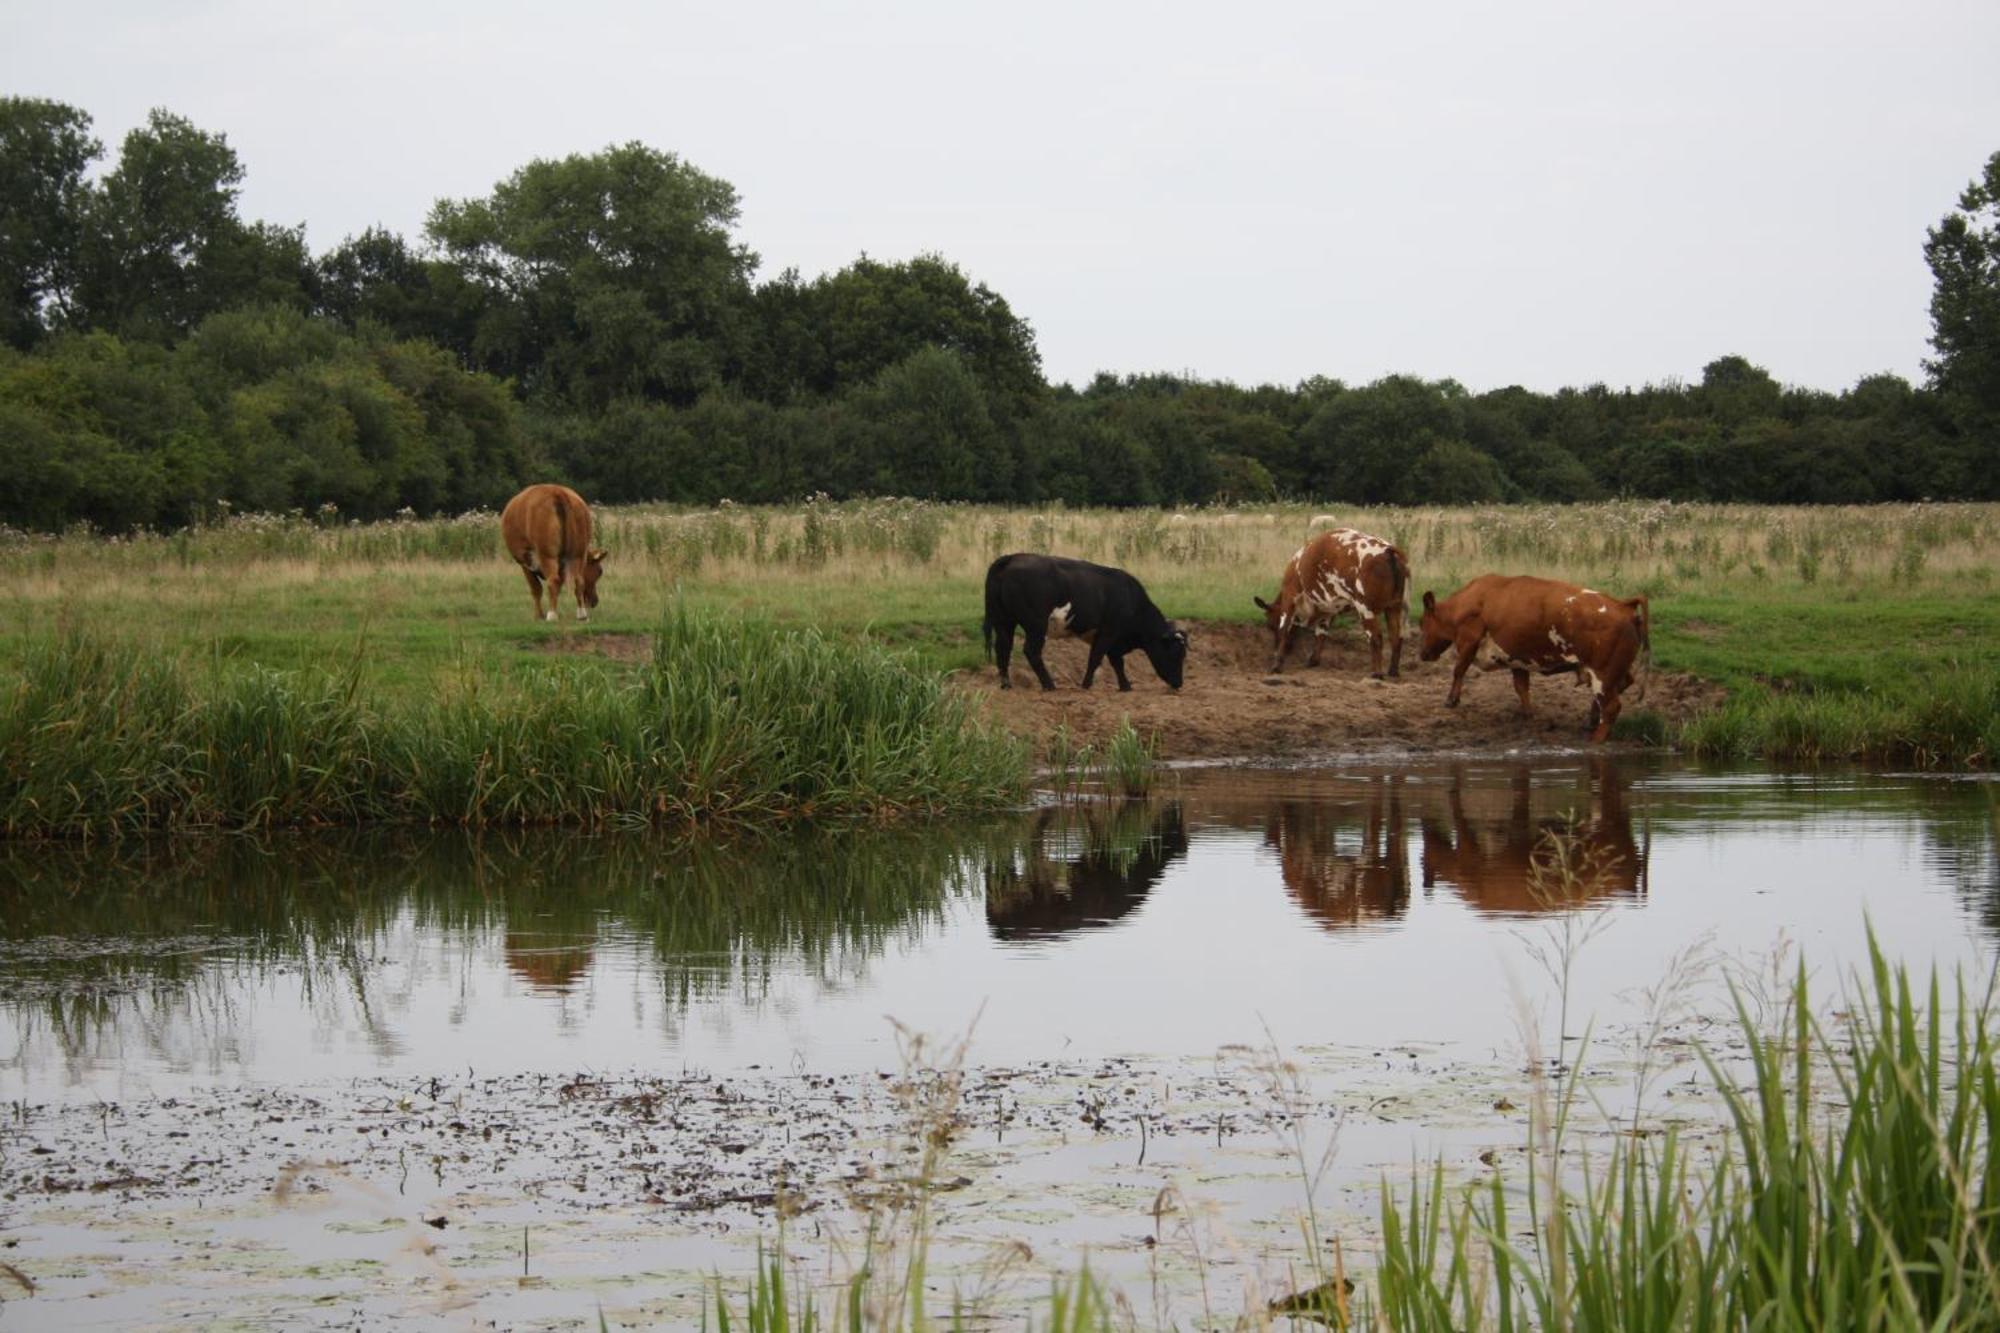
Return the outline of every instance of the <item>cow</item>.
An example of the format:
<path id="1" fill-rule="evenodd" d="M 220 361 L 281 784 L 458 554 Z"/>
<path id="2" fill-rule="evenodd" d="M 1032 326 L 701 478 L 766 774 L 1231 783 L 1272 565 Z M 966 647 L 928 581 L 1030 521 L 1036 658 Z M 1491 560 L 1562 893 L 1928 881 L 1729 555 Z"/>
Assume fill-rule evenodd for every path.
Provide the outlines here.
<path id="1" fill-rule="evenodd" d="M 501 516 L 502 539 L 509 556 L 520 565 L 529 586 L 537 619 L 555 621 L 562 588 L 573 577 L 578 621 L 588 621 L 590 610 L 598 605 L 596 587 L 607 552 L 591 546 L 592 524 L 589 508 L 575 491 L 558 484 L 544 483 L 529 486 L 510 499 Z M 548 610 L 543 614 L 542 594 L 545 584 L 549 592 Z"/>
<path id="2" fill-rule="evenodd" d="M 1016 626 L 1024 630 L 1024 654 L 1045 691 L 1055 687 L 1041 655 L 1047 637 L 1079 636 L 1091 644 L 1081 686 L 1088 690 L 1101 663 L 1108 658 L 1122 692 L 1132 689 L 1122 659 L 1133 650 L 1144 652 L 1160 679 L 1176 692 L 1182 686 L 1188 636 L 1162 615 L 1137 579 L 1125 571 L 1070 558 L 1016 552 L 996 559 L 986 572 L 984 633 L 987 655 L 997 663 L 1001 689 L 1011 688 L 1009 665 Z"/>
<path id="3" fill-rule="evenodd" d="M 1458 651 L 1446 707 L 1459 704 L 1465 673 L 1488 645 L 1493 651 L 1482 670 L 1510 669 L 1522 712 L 1529 712 L 1529 675 L 1576 672 L 1591 689 L 1590 740 L 1604 742 L 1621 708 L 1621 693 L 1633 683 L 1635 666 L 1649 653 L 1650 608 L 1645 596 L 1617 599 L 1587 588 L 1539 577 L 1490 574 L 1476 578 L 1442 601 L 1425 591 L 1420 631 L 1422 661 L 1433 661 L 1453 646 Z"/>
<path id="4" fill-rule="evenodd" d="M 1339 613 L 1351 607 L 1361 618 L 1371 645 L 1371 676 L 1383 679 L 1384 622 L 1392 646 L 1388 677 L 1399 677 L 1406 612 L 1409 565 L 1401 550 L 1385 540 L 1344 527 L 1318 534 L 1299 549 L 1285 568 L 1275 602 L 1252 598 L 1264 613 L 1274 641 L 1269 672 L 1278 674 L 1300 628 L 1313 631 L 1313 644 L 1305 665 L 1316 666 L 1326 632 Z"/>

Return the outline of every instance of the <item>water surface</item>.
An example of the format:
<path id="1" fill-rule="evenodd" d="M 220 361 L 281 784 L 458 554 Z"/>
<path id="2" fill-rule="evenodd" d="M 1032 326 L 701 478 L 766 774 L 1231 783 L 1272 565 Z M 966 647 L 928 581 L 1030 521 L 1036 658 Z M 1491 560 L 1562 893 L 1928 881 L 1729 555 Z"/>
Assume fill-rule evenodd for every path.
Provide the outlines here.
<path id="1" fill-rule="evenodd" d="M 1934 776 L 1723 771 L 1595 756 L 1357 763 L 1320 769 L 1183 771 L 1157 799 L 1045 808 L 1002 819 L 923 829 L 839 831 L 690 847 L 629 835 L 293 837 L 110 849 L 0 847 L 0 1095 L 32 1102 L 165 1096 L 190 1087 L 466 1072 L 654 1070 L 863 1072 L 897 1065 L 897 1027 L 970 1038 L 975 1063 L 1210 1055 L 1232 1042 L 1458 1051 L 1484 1058 L 1552 1040 L 1560 997 L 1544 965 L 1571 940 L 1570 1030 L 1628 1024 L 1677 959 L 1699 957 L 1689 988 L 1722 1013 L 1726 976 L 1751 985 L 1783 958 L 1836 982 L 1863 956 L 1870 924 L 1891 956 L 1922 965 L 1988 967 L 2000 912 L 1993 786 Z"/>

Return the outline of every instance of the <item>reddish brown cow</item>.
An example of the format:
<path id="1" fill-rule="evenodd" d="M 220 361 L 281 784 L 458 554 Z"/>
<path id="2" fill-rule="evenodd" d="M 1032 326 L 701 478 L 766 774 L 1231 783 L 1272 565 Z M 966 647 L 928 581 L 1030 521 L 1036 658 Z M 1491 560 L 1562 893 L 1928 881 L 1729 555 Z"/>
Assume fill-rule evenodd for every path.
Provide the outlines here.
<path id="1" fill-rule="evenodd" d="M 1306 666 L 1316 665 L 1324 636 L 1338 614 L 1351 607 L 1361 618 L 1371 645 L 1371 675 L 1383 677 L 1384 620 L 1392 646 L 1388 677 L 1400 676 L 1409 564 L 1401 551 L 1388 542 L 1347 527 L 1319 533 L 1297 552 L 1286 567 L 1275 602 L 1253 599 L 1264 612 L 1273 636 L 1274 651 L 1269 670 L 1278 673 L 1300 628 L 1310 628 L 1314 636 Z"/>
<path id="2" fill-rule="evenodd" d="M 1644 596 L 1619 600 L 1579 586 L 1536 577 L 1487 574 L 1475 579 L 1441 602 L 1425 591 L 1420 631 L 1422 660 L 1431 662 L 1452 646 L 1458 650 L 1446 706 L 1458 705 L 1465 673 L 1485 647 L 1494 650 L 1482 670 L 1511 669 L 1522 713 L 1529 711 L 1530 674 L 1579 673 L 1592 692 L 1591 741 L 1604 741 L 1622 706 L 1620 696 L 1633 682 L 1635 666 L 1649 647 L 1649 605 Z"/>
<path id="3" fill-rule="evenodd" d="M 521 566 L 530 588 L 537 617 L 553 622 L 564 583 L 574 575 L 578 621 L 589 620 L 589 610 L 598 604 L 596 587 L 607 552 L 591 546 L 592 523 L 589 509 L 581 497 L 568 487 L 546 483 L 529 486 L 509 501 L 501 516 L 502 538 L 508 554 Z M 545 584 L 550 594 L 546 614 L 542 608 L 542 592 Z"/>

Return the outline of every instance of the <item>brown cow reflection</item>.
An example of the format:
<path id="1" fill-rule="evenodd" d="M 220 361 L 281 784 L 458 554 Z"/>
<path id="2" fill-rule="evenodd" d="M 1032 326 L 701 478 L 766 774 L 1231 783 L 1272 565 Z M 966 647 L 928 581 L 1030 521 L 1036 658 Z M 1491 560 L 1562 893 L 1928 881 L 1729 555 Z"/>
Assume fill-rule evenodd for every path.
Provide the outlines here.
<path id="1" fill-rule="evenodd" d="M 1409 905 L 1410 883 L 1402 779 L 1381 776 L 1373 779 L 1361 801 L 1281 802 L 1266 819 L 1264 843 L 1277 852 L 1284 889 L 1305 912 L 1326 929 L 1335 930 L 1401 917 Z"/>
<path id="2" fill-rule="evenodd" d="M 1022 853 L 988 868 L 986 910 L 990 928 L 998 939 L 1009 941 L 1044 940 L 1115 923 L 1139 906 L 1172 863 L 1187 856 L 1188 842 L 1181 807 L 1177 802 L 1156 807 L 1136 803 L 1040 811 Z"/>
<path id="3" fill-rule="evenodd" d="M 589 968 L 594 956 L 594 944 L 571 935 L 508 931 L 502 943 L 507 968 L 536 992 L 559 994 L 568 992 Z"/>
<path id="4" fill-rule="evenodd" d="M 1635 840 L 1625 803 L 1626 781 L 1610 760 L 1597 757 L 1588 768 L 1588 788 L 1541 792 L 1533 801 L 1528 766 L 1515 767 L 1508 787 L 1466 786 L 1462 767 L 1455 771 L 1440 805 L 1427 808 L 1423 821 L 1423 883 L 1427 891 L 1442 881 L 1479 912 L 1524 915 L 1602 899 L 1642 897 L 1646 891 L 1647 850 Z M 1567 848 L 1558 838 L 1568 834 Z"/>

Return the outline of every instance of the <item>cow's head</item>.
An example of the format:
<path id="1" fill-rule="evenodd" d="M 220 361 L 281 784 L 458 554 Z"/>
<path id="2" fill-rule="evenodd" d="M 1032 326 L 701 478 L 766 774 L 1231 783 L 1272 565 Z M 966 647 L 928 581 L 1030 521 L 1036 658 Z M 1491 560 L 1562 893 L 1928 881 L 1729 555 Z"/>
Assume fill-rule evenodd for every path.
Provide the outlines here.
<path id="1" fill-rule="evenodd" d="M 1422 599 L 1423 611 L 1420 628 L 1420 656 L 1423 661 L 1435 661 L 1455 641 L 1456 625 L 1449 622 L 1439 608 L 1433 592 L 1426 590 Z"/>
<path id="2" fill-rule="evenodd" d="M 595 609 L 599 603 L 596 588 L 608 552 L 600 548 L 589 549 L 577 575 L 577 594 L 582 604 L 588 608 Z"/>
<path id="3" fill-rule="evenodd" d="M 1292 602 L 1281 590 L 1276 601 L 1268 602 L 1261 597 L 1253 596 L 1253 601 L 1265 614 L 1266 622 L 1272 636 L 1274 651 L 1283 652 L 1286 632 L 1294 623 Z"/>
<path id="4" fill-rule="evenodd" d="M 1188 635 L 1169 621 L 1160 636 L 1144 644 L 1143 648 L 1157 675 L 1173 690 L 1179 690 L 1183 684 Z"/>

